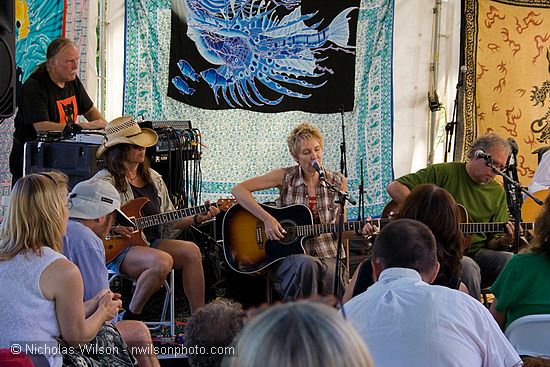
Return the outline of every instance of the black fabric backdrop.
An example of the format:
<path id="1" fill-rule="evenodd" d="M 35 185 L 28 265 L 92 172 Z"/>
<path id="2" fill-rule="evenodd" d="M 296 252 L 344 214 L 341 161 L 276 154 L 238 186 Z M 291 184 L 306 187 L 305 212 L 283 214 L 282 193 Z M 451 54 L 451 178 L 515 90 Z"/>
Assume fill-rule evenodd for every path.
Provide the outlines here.
<path id="1" fill-rule="evenodd" d="M 215 100 L 213 90 L 201 76 L 195 81 L 185 77 L 181 72 L 177 64 L 183 58 L 198 74 L 210 68 L 216 69 L 220 66 L 209 63 L 199 52 L 195 44 L 187 35 L 187 25 L 185 19 L 180 19 L 174 9 L 172 14 L 168 96 L 177 100 L 193 106 L 208 109 L 224 109 L 239 108 L 267 113 L 297 110 L 316 113 L 333 113 L 341 111 L 342 107 L 346 111 L 352 111 L 354 107 L 355 71 L 355 49 L 351 47 L 344 49 L 329 41 L 314 50 L 317 61 L 316 73 L 325 71 L 324 76 L 316 77 L 300 76 L 296 78 L 312 84 L 318 84 L 327 81 L 321 88 L 310 88 L 286 82 L 278 82 L 283 86 L 295 92 L 312 95 L 308 98 L 299 98 L 282 94 L 266 87 L 257 77 L 253 80 L 261 95 L 273 102 L 282 96 L 281 102 L 275 105 L 257 106 L 250 102 L 248 107 L 239 95 L 237 87 L 234 88 L 240 106 L 232 99 L 228 87 L 226 93 L 234 107 L 230 106 L 223 97 L 222 89 L 217 89 L 218 101 Z M 336 1 L 332 0 L 305 0 L 300 2 L 287 0 L 278 2 L 291 5 L 291 10 L 301 6 L 301 15 L 318 12 L 311 18 L 303 22 L 309 27 L 313 27 L 320 32 L 330 25 L 336 16 L 346 9 L 356 7 L 348 14 L 349 38 L 347 45 L 355 46 L 359 1 L 353 0 Z M 190 95 L 181 93 L 171 80 L 177 77 L 195 91 Z M 274 10 L 280 20 L 290 12 L 289 7 L 279 6 Z M 198 0 L 173 0 L 173 9 L 180 8 L 183 1 L 190 3 L 197 2 Z M 251 88 L 248 88 L 254 100 L 259 101 L 254 95 Z M 296 38 L 287 38 L 286 42 L 295 42 Z M 236 51 L 235 56 L 241 57 Z M 230 52 L 237 50 L 229 48 Z"/>

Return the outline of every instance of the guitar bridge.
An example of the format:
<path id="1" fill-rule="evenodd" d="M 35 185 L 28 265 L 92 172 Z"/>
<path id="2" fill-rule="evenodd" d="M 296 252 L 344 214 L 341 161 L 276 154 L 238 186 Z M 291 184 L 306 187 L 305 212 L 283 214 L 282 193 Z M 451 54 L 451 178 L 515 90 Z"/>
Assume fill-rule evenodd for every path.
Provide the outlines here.
<path id="1" fill-rule="evenodd" d="M 264 237 L 263 232 L 264 234 L 264 228 L 263 223 L 262 223 L 258 221 L 256 224 L 256 239 L 257 245 L 260 250 L 263 250 L 264 248 Z"/>

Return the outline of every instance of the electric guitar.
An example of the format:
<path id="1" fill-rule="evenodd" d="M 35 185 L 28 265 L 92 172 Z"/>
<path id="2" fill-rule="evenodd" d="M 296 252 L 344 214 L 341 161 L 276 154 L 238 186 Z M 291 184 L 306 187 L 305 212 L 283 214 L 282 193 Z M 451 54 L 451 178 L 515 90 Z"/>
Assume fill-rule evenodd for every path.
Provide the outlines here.
<path id="1" fill-rule="evenodd" d="M 141 208 L 150 200 L 144 197 L 140 197 L 129 201 L 121 207 L 121 211 L 125 213 L 135 224 L 135 230 L 130 237 L 119 235 L 110 236 L 103 240 L 105 250 L 106 260 L 108 262 L 112 261 L 123 249 L 129 246 L 149 246 L 144 240 L 142 234 L 144 228 L 171 222 L 179 220 L 185 217 L 208 212 L 210 206 L 216 206 L 221 210 L 226 210 L 236 203 L 235 199 L 219 199 L 216 203 L 208 205 L 203 205 L 195 207 L 182 209 L 174 211 L 141 217 Z"/>
<path id="2" fill-rule="evenodd" d="M 289 255 L 305 253 L 302 243 L 307 237 L 328 233 L 337 233 L 338 225 L 334 223 L 328 224 L 313 224 L 313 215 L 307 206 L 298 204 L 280 208 L 271 207 L 261 204 L 262 208 L 277 219 L 286 232 L 284 238 L 280 240 L 268 240 L 263 222 L 238 204 L 231 207 L 224 216 L 222 231 L 224 247 L 224 254 L 227 262 L 232 269 L 240 273 L 251 274 L 259 271 Z M 344 231 L 353 231 L 360 232 L 366 221 L 344 222 Z M 375 219 L 370 222 L 379 228 L 388 219 Z"/>

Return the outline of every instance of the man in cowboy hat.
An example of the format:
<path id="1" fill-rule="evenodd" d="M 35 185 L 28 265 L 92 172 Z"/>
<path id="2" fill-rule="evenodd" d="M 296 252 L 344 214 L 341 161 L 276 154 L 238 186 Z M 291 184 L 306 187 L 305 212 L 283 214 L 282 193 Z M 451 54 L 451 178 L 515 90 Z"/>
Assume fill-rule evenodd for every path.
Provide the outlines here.
<path id="1" fill-rule="evenodd" d="M 109 287 L 107 269 L 105 265 L 105 252 L 102 240 L 107 236 L 114 222 L 126 226 L 134 226 L 133 222 L 120 210 L 120 201 L 118 193 L 112 185 L 105 181 L 92 179 L 78 183 L 69 194 L 69 220 L 63 246 L 63 254 L 70 260 L 77 265 L 82 275 L 84 287 L 84 301 L 88 300 L 100 291 Z M 150 333 L 146 325 L 140 321 L 130 320 L 117 321 L 115 326 L 132 350 L 140 366 L 159 366 L 159 362 L 154 354 Z"/>
<path id="2" fill-rule="evenodd" d="M 210 219 L 220 211 L 216 207 L 210 206 L 208 212 L 182 218 L 181 220 L 144 228 L 143 234 L 151 246 L 128 246 L 107 266 L 112 270 L 122 272 L 137 280 L 136 290 L 124 316 L 125 319 L 138 318 L 145 304 L 154 292 L 158 290 L 171 269 L 181 270 L 183 287 L 192 313 L 204 305 L 204 278 L 201 252 L 194 243 L 175 239 L 180 234 L 180 230 Z M 136 198 L 144 197 L 149 200 L 141 209 L 141 216 L 147 216 L 170 212 L 175 210 L 161 175 L 149 167 L 148 161 L 145 155 L 145 148 L 156 144 L 158 137 L 154 131 L 146 128 L 141 129 L 132 117 L 123 116 L 108 123 L 106 127 L 106 139 L 96 154 L 104 159 L 105 167 L 93 177 L 108 181 L 118 190 L 122 204 Z M 115 229 L 119 234 L 130 235 L 131 231 L 122 226 Z"/>

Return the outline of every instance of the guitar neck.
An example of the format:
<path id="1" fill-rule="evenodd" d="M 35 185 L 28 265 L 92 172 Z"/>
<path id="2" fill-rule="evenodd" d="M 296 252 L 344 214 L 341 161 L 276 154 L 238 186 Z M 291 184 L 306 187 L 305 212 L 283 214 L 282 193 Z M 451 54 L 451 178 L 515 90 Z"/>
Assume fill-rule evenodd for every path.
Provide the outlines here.
<path id="1" fill-rule="evenodd" d="M 328 233 L 334 233 L 338 232 L 338 224 L 334 223 L 328 224 L 321 224 L 307 225 L 297 226 L 297 235 L 301 236 L 305 236 L 318 235 Z M 387 219 L 373 219 L 369 221 L 355 221 L 345 222 L 343 225 L 343 231 L 351 231 L 360 232 L 365 224 L 369 222 L 374 226 L 376 226 L 380 228 L 390 220 Z"/>
<path id="2" fill-rule="evenodd" d="M 195 207 L 182 209 L 174 211 L 152 215 L 135 219 L 137 229 L 141 229 L 158 225 L 175 221 L 179 220 L 186 217 L 207 212 L 210 206 L 215 205 L 214 203 L 209 205 L 203 205 Z"/>
<path id="3" fill-rule="evenodd" d="M 485 233 L 501 233 L 505 231 L 505 227 L 507 222 L 491 222 L 489 223 L 460 223 L 460 228 L 463 234 L 469 235 L 467 234 Z M 534 230 L 534 223 L 530 222 L 519 223 L 524 230 Z"/>

